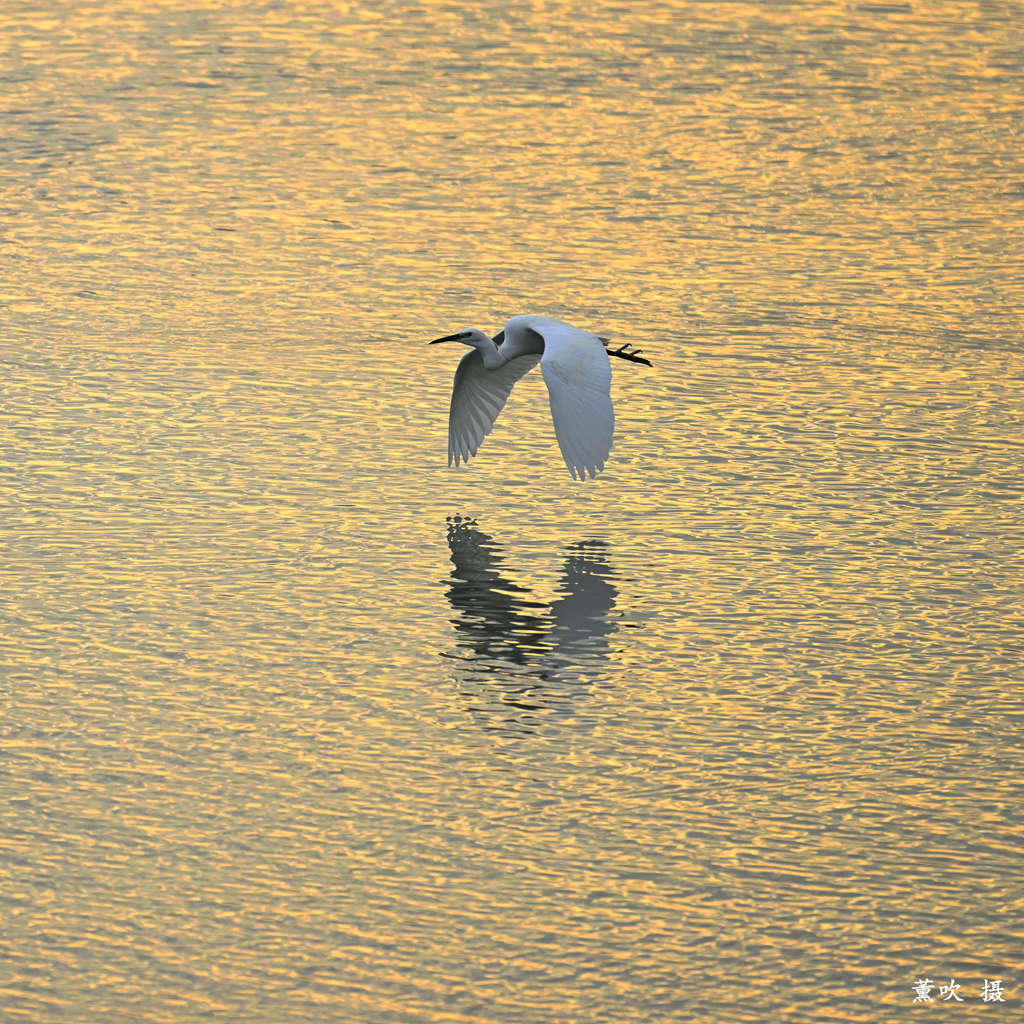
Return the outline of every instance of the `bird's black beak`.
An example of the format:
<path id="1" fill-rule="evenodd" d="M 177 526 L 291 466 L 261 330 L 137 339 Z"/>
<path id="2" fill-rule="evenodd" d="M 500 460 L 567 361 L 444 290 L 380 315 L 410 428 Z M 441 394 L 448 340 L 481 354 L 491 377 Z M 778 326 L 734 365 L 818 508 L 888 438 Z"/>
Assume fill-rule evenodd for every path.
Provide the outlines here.
<path id="1" fill-rule="evenodd" d="M 428 343 L 432 345 L 435 344 L 446 342 L 456 341 L 460 339 L 461 335 L 459 334 L 455 334 L 436 339 Z"/>

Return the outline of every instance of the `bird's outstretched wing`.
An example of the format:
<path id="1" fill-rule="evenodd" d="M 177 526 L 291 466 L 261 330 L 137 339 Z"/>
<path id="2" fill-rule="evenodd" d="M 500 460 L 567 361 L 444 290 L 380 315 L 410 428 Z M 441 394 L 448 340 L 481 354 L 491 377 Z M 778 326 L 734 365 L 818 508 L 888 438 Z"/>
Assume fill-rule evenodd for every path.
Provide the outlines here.
<path id="1" fill-rule="evenodd" d="M 588 472 L 592 479 L 604 466 L 613 443 L 614 415 L 610 394 L 611 369 L 608 354 L 598 336 L 556 321 L 541 322 L 537 319 L 533 327 L 543 336 L 545 345 L 541 368 L 548 388 L 555 433 L 566 465 L 573 478 L 586 479 Z"/>
<path id="2" fill-rule="evenodd" d="M 456 465 L 476 454 L 481 443 L 490 432 L 515 383 L 538 363 L 540 356 L 535 354 L 524 355 L 511 360 L 497 370 L 485 370 L 480 352 L 474 348 L 462 358 L 456 371 L 451 402 L 449 424 L 449 466 L 454 461 Z"/>

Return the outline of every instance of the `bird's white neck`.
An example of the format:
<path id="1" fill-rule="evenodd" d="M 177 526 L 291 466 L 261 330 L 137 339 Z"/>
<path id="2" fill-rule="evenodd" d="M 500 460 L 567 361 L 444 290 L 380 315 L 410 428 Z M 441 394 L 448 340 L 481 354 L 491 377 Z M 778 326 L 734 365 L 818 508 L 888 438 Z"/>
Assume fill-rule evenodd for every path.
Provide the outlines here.
<path id="1" fill-rule="evenodd" d="M 510 360 L 501 351 L 492 339 L 486 336 L 479 339 L 474 339 L 473 345 L 480 352 L 485 368 L 489 370 L 494 370 L 506 364 Z"/>

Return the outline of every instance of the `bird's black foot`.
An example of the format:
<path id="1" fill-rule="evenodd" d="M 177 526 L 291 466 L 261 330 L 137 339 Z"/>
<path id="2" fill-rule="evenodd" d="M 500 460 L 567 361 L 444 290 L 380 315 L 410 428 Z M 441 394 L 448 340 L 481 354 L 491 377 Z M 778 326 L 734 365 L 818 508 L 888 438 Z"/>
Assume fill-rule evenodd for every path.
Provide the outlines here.
<path id="1" fill-rule="evenodd" d="M 608 347 L 608 340 L 602 338 L 609 356 L 614 356 L 645 365 L 652 366 L 653 364 L 646 359 L 639 357 L 642 350 L 634 349 L 627 343 L 614 350 Z"/>

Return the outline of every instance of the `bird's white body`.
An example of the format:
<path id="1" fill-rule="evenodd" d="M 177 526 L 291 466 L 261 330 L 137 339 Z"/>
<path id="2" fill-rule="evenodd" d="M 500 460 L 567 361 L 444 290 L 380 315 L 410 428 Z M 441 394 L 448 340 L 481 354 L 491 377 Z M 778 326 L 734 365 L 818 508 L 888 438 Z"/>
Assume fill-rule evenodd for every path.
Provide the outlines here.
<path id="1" fill-rule="evenodd" d="M 611 367 L 602 338 L 553 318 L 531 315 L 512 317 L 494 340 L 479 330 L 468 329 L 437 341 L 458 341 L 474 348 L 462 358 L 455 374 L 449 422 L 449 465 L 472 458 L 490 431 L 516 382 L 539 362 L 548 390 L 555 432 L 565 463 L 574 479 L 592 478 L 603 469 L 613 441 L 614 415 L 610 395 Z"/>

